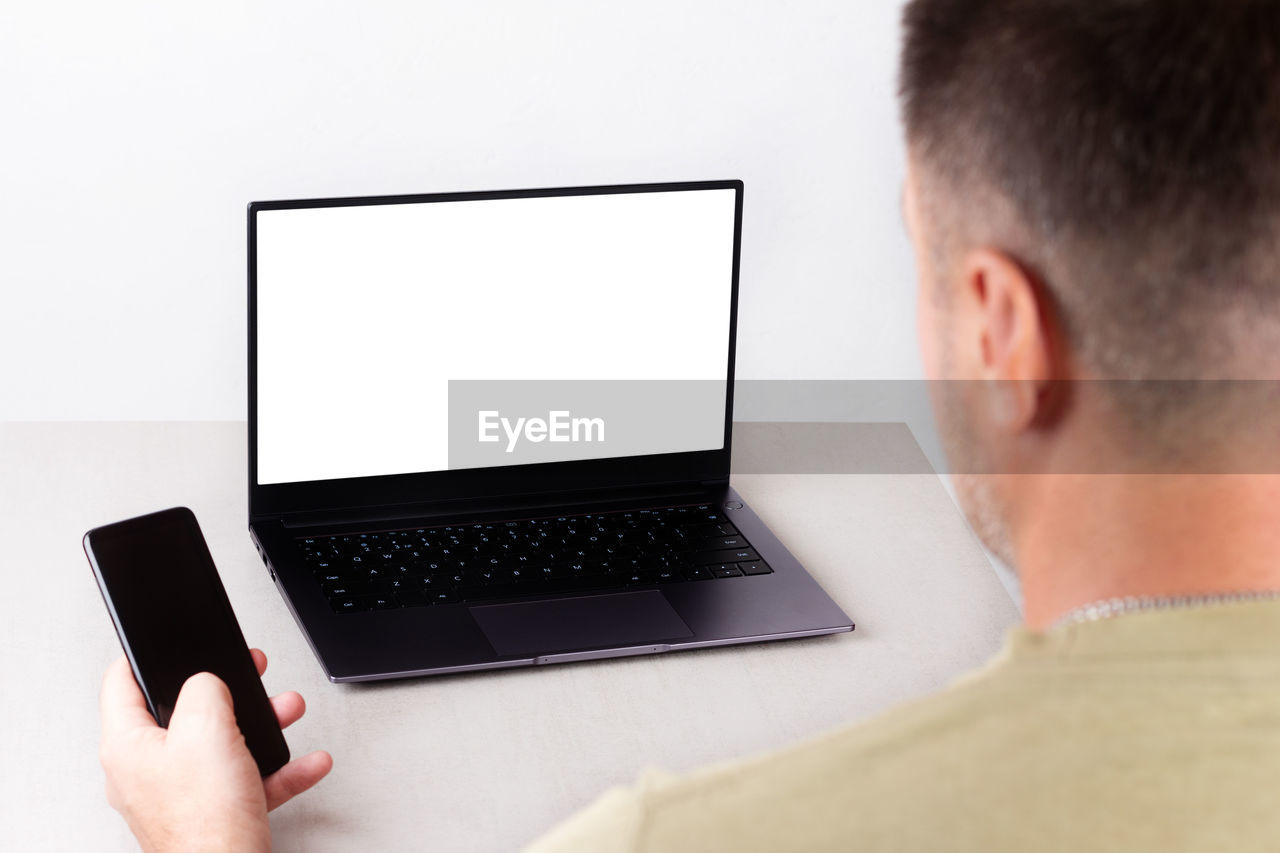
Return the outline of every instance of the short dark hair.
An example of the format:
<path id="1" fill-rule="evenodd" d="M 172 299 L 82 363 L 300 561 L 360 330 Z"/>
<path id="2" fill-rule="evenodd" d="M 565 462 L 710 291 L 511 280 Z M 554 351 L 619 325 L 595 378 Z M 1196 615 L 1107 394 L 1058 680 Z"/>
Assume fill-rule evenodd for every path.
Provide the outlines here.
<path id="1" fill-rule="evenodd" d="M 1260 318 L 1280 316 L 1280 1 L 1265 0 L 912 0 L 905 9 L 900 95 L 909 149 L 929 178 L 965 193 L 979 186 L 1002 201 L 1026 245 L 1010 246 L 1044 278 L 1075 352 L 1104 377 L 1129 379 L 1210 377 L 1232 368 Z M 982 227 L 982 210 L 965 210 L 952 224 L 957 228 Z M 984 233 L 980 239 L 1019 241 L 1012 234 Z"/>

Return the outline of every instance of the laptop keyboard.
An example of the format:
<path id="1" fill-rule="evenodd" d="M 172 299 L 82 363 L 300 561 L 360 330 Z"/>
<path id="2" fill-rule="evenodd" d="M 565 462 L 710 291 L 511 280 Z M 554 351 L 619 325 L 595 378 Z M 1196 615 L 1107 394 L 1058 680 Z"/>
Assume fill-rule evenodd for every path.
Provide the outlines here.
<path id="1" fill-rule="evenodd" d="M 297 545 L 336 613 L 423 606 L 570 591 L 615 589 L 769 574 L 772 570 L 716 507 L 705 504 L 638 510 L 301 538 Z"/>

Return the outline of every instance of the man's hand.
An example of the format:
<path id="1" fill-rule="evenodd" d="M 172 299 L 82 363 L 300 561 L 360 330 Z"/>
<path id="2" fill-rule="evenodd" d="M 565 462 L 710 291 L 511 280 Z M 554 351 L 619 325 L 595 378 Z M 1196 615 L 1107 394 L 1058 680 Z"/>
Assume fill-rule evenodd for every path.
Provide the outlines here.
<path id="1" fill-rule="evenodd" d="M 235 722 L 231 696 L 223 681 L 206 672 L 188 678 L 177 698 L 168 729 L 159 727 L 149 711 L 126 658 L 122 656 L 107 669 L 101 692 L 102 738 L 99 757 L 105 770 L 108 802 L 122 814 L 145 851 L 194 850 L 270 850 L 271 843 L 267 812 L 315 785 L 333 767 L 330 754 L 320 751 L 296 759 L 263 780 Z M 286 692 L 271 700 L 282 729 L 302 717 L 306 707 L 298 692 Z M 260 676 L 266 670 L 266 657 L 259 649 L 252 652 Z"/>

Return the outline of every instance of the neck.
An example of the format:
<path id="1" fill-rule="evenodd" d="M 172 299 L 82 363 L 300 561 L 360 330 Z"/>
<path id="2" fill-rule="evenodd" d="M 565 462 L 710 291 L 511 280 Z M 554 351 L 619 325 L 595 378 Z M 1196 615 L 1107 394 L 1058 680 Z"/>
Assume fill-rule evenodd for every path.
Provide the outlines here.
<path id="1" fill-rule="evenodd" d="M 1248 474 L 1054 474 L 1027 477 L 1017 498 L 1020 508 L 1014 543 L 1024 600 L 1025 623 L 1040 630 L 1077 607 L 1097 601 L 1130 596 L 1194 596 L 1280 589 L 1280 475 Z"/>

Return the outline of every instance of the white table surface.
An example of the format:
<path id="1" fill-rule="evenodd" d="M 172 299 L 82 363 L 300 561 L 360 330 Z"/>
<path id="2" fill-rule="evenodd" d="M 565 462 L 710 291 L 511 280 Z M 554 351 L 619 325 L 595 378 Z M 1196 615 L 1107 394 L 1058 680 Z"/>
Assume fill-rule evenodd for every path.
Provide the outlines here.
<path id="1" fill-rule="evenodd" d="M 939 687 L 994 654 L 1017 611 L 939 480 L 932 474 L 757 474 L 736 476 L 736 488 L 858 625 L 853 634 L 623 659 L 364 685 L 328 684 L 250 544 L 246 527 L 244 423 L 0 424 L 0 578 L 4 591 L 0 621 L 0 848 L 16 850 L 133 849 L 124 822 L 106 805 L 97 754 L 97 694 L 102 670 L 121 651 L 79 543 L 87 528 L 181 503 L 197 513 L 248 641 L 267 650 L 271 663 L 265 679 L 269 691 L 301 690 L 309 713 L 286 734 L 294 754 L 325 747 L 335 756 L 335 770 L 317 788 L 272 815 L 278 850 L 509 850 L 529 840 L 612 784 L 632 780 L 646 764 L 678 770 L 779 746 L 864 718 Z"/>

